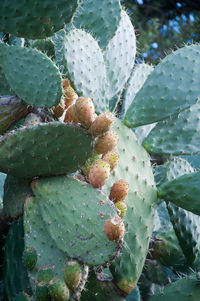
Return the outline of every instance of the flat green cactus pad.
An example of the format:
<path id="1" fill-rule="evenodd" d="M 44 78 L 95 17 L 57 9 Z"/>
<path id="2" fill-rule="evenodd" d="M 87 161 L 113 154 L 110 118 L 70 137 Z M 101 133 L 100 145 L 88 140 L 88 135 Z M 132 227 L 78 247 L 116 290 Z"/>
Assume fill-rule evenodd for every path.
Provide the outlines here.
<path id="1" fill-rule="evenodd" d="M 23 291 L 29 294 L 32 292 L 29 281 L 28 276 L 27 270 L 24 265 L 22 259 L 24 248 L 24 235 L 23 222 L 22 218 L 17 221 L 13 222 L 9 230 L 8 234 L 6 238 L 5 251 L 5 257 L 3 267 L 4 282 L 4 286 L 5 294 L 8 300 L 13 300 L 15 296 L 19 293 Z"/>
<path id="2" fill-rule="evenodd" d="M 81 182 L 66 176 L 61 176 L 57 177 L 45 178 L 34 181 L 32 185 L 32 188 L 37 201 L 38 201 L 42 217 L 46 224 L 46 227 L 59 249 L 68 254 L 71 258 L 75 258 L 90 265 L 99 265 L 108 261 L 116 252 L 117 244 L 108 240 L 104 231 L 104 227 L 106 220 L 115 215 L 115 211 L 111 206 L 105 195 L 85 182 Z"/>
<path id="3" fill-rule="evenodd" d="M 138 144 L 133 132 L 125 126 L 116 118 L 113 129 L 119 134 L 119 142 L 117 147 L 117 151 L 120 156 L 119 164 L 111 175 L 105 187 L 108 194 L 113 183 L 120 179 L 122 179 L 129 183 L 130 187 L 128 195 L 125 201 L 128 208 L 124 221 L 127 232 L 124 239 L 125 245 L 120 255 L 111 266 L 114 280 L 121 289 L 128 293 L 130 293 L 139 278 L 142 271 L 146 255 L 148 251 L 149 241 L 153 230 L 154 210 L 156 198 L 156 190 L 150 162 L 148 155 L 141 145 Z"/>
<path id="4" fill-rule="evenodd" d="M 192 212 L 195 214 L 200 215 L 200 204 L 199 200 L 200 190 L 200 171 L 196 171 L 198 172 L 195 172 L 183 175 L 172 180 L 164 183 L 158 188 L 158 196 L 166 200 L 167 201 L 169 201 L 182 208 Z"/>
<path id="5" fill-rule="evenodd" d="M 7 176 L 4 185 L 4 190 L 3 205 L 5 214 L 6 214 L 11 217 L 18 217 L 23 212 L 23 208 L 26 196 L 28 192 L 28 182 L 23 179 L 18 178 L 8 175 Z"/>
<path id="6" fill-rule="evenodd" d="M 1 63 L 3 71 L 8 82 L 11 88 L 16 94 L 20 98 L 27 103 L 39 107 L 51 107 L 59 103 L 62 95 L 61 76 L 58 69 L 48 57 L 44 54 L 34 49 L 30 48 L 24 48 L 16 46 L 6 46 L 6 44 L 0 44 L 0 50 L 2 57 Z"/>
<path id="7" fill-rule="evenodd" d="M 11 89 L 6 79 L 3 71 L 0 65 L 0 95 L 7 95 L 12 94 L 11 91 Z"/>
<path id="8" fill-rule="evenodd" d="M 36 176 L 44 176 L 62 174 L 74 172 L 81 166 L 82 166 L 92 153 L 92 139 L 90 135 L 88 135 L 86 130 L 76 125 L 60 123 L 61 122 L 53 122 L 49 123 L 45 123 L 32 126 L 19 128 L 15 131 L 11 131 L 0 138 L 0 171 L 17 177 L 28 178 Z"/>
<path id="9" fill-rule="evenodd" d="M 113 38 L 109 42 L 104 52 L 104 57 L 108 79 L 109 79 L 110 88 L 106 92 L 107 97 L 110 99 L 123 89 L 124 86 L 129 77 L 135 61 L 136 51 L 136 39 L 134 29 L 130 19 L 128 15 L 125 11 L 122 11 L 119 25 L 115 34 Z"/>
<path id="10" fill-rule="evenodd" d="M 125 117 L 125 123 L 130 127 L 134 127 L 151 123 L 166 119 L 166 118 L 183 110 L 196 103 L 200 95 L 199 84 L 200 86 L 200 79 L 198 75 L 200 63 L 200 45 L 194 45 L 186 46 L 174 52 L 167 56 L 159 63 L 148 77 L 142 88 L 137 94 L 134 99 L 134 101 L 129 108 Z"/>
<path id="11" fill-rule="evenodd" d="M 171 300 L 176 301 L 176 300 L 187 301 L 199 301 L 200 291 L 200 283 L 198 280 L 192 279 L 183 278 L 183 279 L 178 280 L 175 282 L 166 286 L 161 294 L 150 297 L 150 301 L 167 301 Z"/>
<path id="12" fill-rule="evenodd" d="M 18 122 L 17 121 L 24 117 L 28 112 L 27 105 L 23 104 L 20 99 L 15 96 L 0 96 L 0 135 L 2 134 L 14 124 Z"/>
<path id="13" fill-rule="evenodd" d="M 200 102 L 198 102 L 187 109 L 163 121 L 157 123 L 156 125 L 145 139 L 143 142 L 143 146 L 146 148 L 149 153 L 167 155 L 172 155 L 172 156 L 184 154 L 187 155 L 193 155 L 200 152 L 200 122 L 199 118 L 200 110 Z"/>
<path id="14" fill-rule="evenodd" d="M 56 277 L 62 279 L 63 275 L 63 270 L 65 262 L 67 259 L 67 254 L 64 253 L 57 248 L 56 245 L 48 233 L 46 226 L 41 216 L 37 200 L 33 197 L 27 197 L 24 207 L 24 224 L 25 240 L 25 244 L 26 248 L 30 247 L 35 249 L 37 254 L 37 261 L 36 265 L 33 270 L 29 272 L 29 276 L 31 280 L 32 285 L 36 283 L 37 275 L 40 268 L 45 267 L 51 267 Z"/>
<path id="15" fill-rule="evenodd" d="M 11 0 L 2 0 L 0 3 L 0 31 L 14 34 L 15 36 L 27 38 L 32 39 L 45 38 L 49 36 L 52 36 L 55 32 L 64 27 L 65 23 L 69 23 L 77 6 L 77 0 L 72 0 L 68 1 L 64 0 L 50 1 L 52 0 L 43 1 L 37 0 L 33 2 L 31 1 L 18 1 L 14 2 Z"/>
<path id="16" fill-rule="evenodd" d="M 64 54 L 65 64 L 69 74 L 69 77 L 75 88 L 78 94 L 85 97 L 89 97 L 93 99 L 96 111 L 96 112 L 100 113 L 108 110 L 109 102 L 108 104 L 108 99 L 105 98 L 105 90 L 107 82 L 106 75 L 106 69 L 104 61 L 103 54 L 97 42 L 90 34 L 78 29 L 72 29 L 66 36 L 64 40 Z"/>
<path id="17" fill-rule="evenodd" d="M 109 0 L 111 1 L 103 0 L 85 0 L 80 2 L 73 19 L 73 23 L 76 28 L 83 29 L 93 35 L 94 38 L 98 41 L 101 48 L 103 48 L 107 45 L 109 41 L 114 35 L 119 23 L 120 19 L 121 8 L 119 0 Z"/>

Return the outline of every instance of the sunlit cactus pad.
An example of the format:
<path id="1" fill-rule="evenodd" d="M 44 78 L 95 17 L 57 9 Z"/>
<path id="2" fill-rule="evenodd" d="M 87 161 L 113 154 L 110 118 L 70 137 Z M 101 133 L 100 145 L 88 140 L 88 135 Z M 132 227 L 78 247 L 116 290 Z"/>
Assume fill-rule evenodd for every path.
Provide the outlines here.
<path id="1" fill-rule="evenodd" d="M 46 224 L 46 227 L 59 249 L 68 254 L 71 258 L 75 258 L 82 262 L 92 265 L 100 265 L 110 260 L 110 259 L 116 252 L 117 243 L 108 240 L 104 231 L 104 227 L 106 220 L 115 215 L 115 211 L 105 195 L 88 184 L 66 176 L 60 176 L 35 180 L 32 184 L 32 188 L 40 209 L 42 217 Z"/>
<path id="2" fill-rule="evenodd" d="M 92 152 L 92 138 L 87 133 L 87 131 L 76 125 L 60 123 L 61 122 L 51 122 L 28 127 L 22 127 L 15 131 L 11 131 L 0 138 L 0 171 L 17 177 L 28 178 L 38 176 L 63 174 L 76 171 L 79 167 L 83 165 Z"/>

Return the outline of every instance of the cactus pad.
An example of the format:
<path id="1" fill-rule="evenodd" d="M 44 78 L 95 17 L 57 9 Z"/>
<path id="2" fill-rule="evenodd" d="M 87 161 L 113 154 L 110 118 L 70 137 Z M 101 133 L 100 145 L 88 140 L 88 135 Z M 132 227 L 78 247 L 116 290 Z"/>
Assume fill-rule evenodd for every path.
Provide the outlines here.
<path id="1" fill-rule="evenodd" d="M 25 48 L 14 46 L 5 46 L 5 44 L 0 44 L 0 49 L 2 54 L 2 59 L 1 64 L 7 80 L 10 86 L 15 93 L 19 97 L 27 103 L 39 107 L 43 106 L 47 107 L 51 107 L 59 103 L 62 95 L 61 78 L 60 74 L 57 68 L 49 58 L 44 54 L 34 49 L 30 48 Z"/>
<path id="2" fill-rule="evenodd" d="M 108 241 L 104 232 L 104 225 L 107 219 L 114 215 L 115 211 L 102 193 L 86 183 L 64 176 L 46 178 L 37 180 L 32 183 L 32 188 L 37 200 L 38 201 L 43 220 L 45 221 L 48 231 L 59 249 L 67 253 L 70 257 L 91 265 L 99 265 L 105 263 L 115 254 L 117 244 L 112 242 Z"/>
<path id="3" fill-rule="evenodd" d="M 15 36 L 27 38 L 32 39 L 45 38 L 53 35 L 57 31 L 64 27 L 65 23 L 71 22 L 70 21 L 77 5 L 77 0 L 72 0 L 68 1 L 64 0 L 50 1 L 52 0 L 43 1 L 37 0 L 33 2 L 27 1 L 14 2 L 14 3 L 10 0 L 2 0 L 0 3 L 0 31 L 14 34 Z"/>
<path id="4" fill-rule="evenodd" d="M 0 172 L 9 173 L 14 176 L 25 178 L 30 178 L 35 176 L 63 174 L 76 171 L 79 167 L 83 165 L 87 159 L 91 156 L 92 150 L 92 138 L 88 135 L 86 131 L 78 126 L 70 124 L 65 124 L 58 122 L 53 122 L 49 123 L 45 123 L 33 126 L 19 128 L 18 130 L 10 132 L 2 137 L 0 139 Z"/>

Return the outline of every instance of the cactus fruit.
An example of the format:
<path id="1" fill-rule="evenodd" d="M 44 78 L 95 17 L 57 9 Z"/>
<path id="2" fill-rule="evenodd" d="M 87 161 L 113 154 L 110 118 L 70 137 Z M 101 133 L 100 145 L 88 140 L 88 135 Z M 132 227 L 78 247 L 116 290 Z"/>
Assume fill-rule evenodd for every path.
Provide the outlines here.
<path id="1" fill-rule="evenodd" d="M 94 105 L 91 99 L 90 98 L 80 97 L 79 97 L 76 102 L 75 105 L 75 110 L 78 121 L 80 122 L 83 127 L 88 128 L 89 128 L 92 123 L 94 120 L 94 116 L 95 112 Z"/>
<path id="2" fill-rule="evenodd" d="M 35 293 L 37 301 L 50 301 L 50 297 L 48 285 L 46 283 L 42 282 L 41 282 L 37 284 L 36 287 L 36 291 Z"/>
<path id="3" fill-rule="evenodd" d="M 64 281 L 63 281 L 59 279 L 55 278 L 51 280 L 49 284 L 49 292 L 51 297 L 56 301 L 65 301 L 69 300 L 69 290 L 66 285 Z"/>
<path id="4" fill-rule="evenodd" d="M 129 184 L 125 181 L 122 179 L 120 179 L 120 180 L 114 183 L 111 189 L 109 197 L 110 199 L 111 200 L 116 203 L 117 202 L 125 200 L 126 196 L 127 197 L 129 189 Z"/>
<path id="5" fill-rule="evenodd" d="M 40 268 L 39 272 L 38 270 L 37 281 L 39 282 L 43 282 L 47 283 L 54 278 L 54 273 L 52 269 L 53 268 L 51 268 L 47 266 L 45 267 Z"/>
<path id="6" fill-rule="evenodd" d="M 103 186 L 107 180 L 110 174 L 110 165 L 104 161 L 100 159 L 101 160 L 96 161 L 90 168 L 88 178 L 90 184 L 94 187 L 99 188 Z"/>
<path id="7" fill-rule="evenodd" d="M 57 106 L 53 107 L 53 112 L 55 117 L 58 118 L 59 118 L 63 115 L 65 107 L 63 101 L 61 101 Z"/>
<path id="8" fill-rule="evenodd" d="M 24 250 L 23 257 L 23 261 L 26 268 L 31 271 L 32 270 L 33 270 L 37 262 L 37 254 L 35 249 L 33 248 L 27 248 Z"/>
<path id="9" fill-rule="evenodd" d="M 113 170 L 117 165 L 119 161 L 119 153 L 118 155 L 117 151 L 113 150 L 112 151 L 108 151 L 107 153 L 102 156 L 102 160 L 106 162 L 110 165 L 110 170 L 113 171 Z"/>
<path id="10" fill-rule="evenodd" d="M 114 115 L 110 112 L 106 112 L 101 114 L 94 120 L 89 129 L 89 133 L 95 137 L 100 136 L 109 130 L 114 121 Z"/>
<path id="11" fill-rule="evenodd" d="M 70 81 L 68 78 L 66 78 L 62 80 L 62 86 L 64 90 L 68 87 L 70 87 L 71 86 Z"/>
<path id="12" fill-rule="evenodd" d="M 71 122 L 75 124 L 78 124 L 79 122 L 78 118 L 77 117 L 75 108 L 75 104 L 72 104 L 72 105 L 68 107 L 68 108 L 65 112 L 64 122 Z"/>
<path id="13" fill-rule="evenodd" d="M 126 206 L 125 202 L 121 201 L 117 201 L 115 204 L 116 208 L 119 209 L 120 213 L 118 214 L 122 219 L 125 215 L 127 210 L 127 204 Z"/>
<path id="14" fill-rule="evenodd" d="M 112 241 L 117 241 L 121 240 L 124 236 L 125 232 L 125 229 L 124 224 L 122 220 L 119 216 L 114 216 L 114 217 L 106 221 L 105 225 L 104 230 L 108 239 Z"/>
<path id="15" fill-rule="evenodd" d="M 78 96 L 74 90 L 71 86 L 67 86 L 64 90 L 63 100 L 64 98 L 65 109 L 67 109 L 70 105 L 74 103 L 74 102 L 78 97 Z"/>
<path id="16" fill-rule="evenodd" d="M 95 145 L 95 151 L 99 154 L 104 154 L 108 152 L 109 151 L 114 150 L 117 145 L 119 139 L 117 133 L 115 131 L 111 130 L 110 130 L 98 138 Z"/>
<path id="17" fill-rule="evenodd" d="M 101 158 L 101 155 L 100 155 L 95 152 L 94 152 L 90 158 L 88 159 L 83 167 L 83 171 L 86 177 L 90 176 L 89 175 L 89 173 L 90 169 L 95 162 Z"/>
<path id="18" fill-rule="evenodd" d="M 64 273 L 63 271 L 64 276 L 64 280 L 67 286 L 73 291 L 75 291 L 79 284 L 81 279 L 82 274 L 81 267 L 77 261 L 67 261 L 64 267 Z"/>

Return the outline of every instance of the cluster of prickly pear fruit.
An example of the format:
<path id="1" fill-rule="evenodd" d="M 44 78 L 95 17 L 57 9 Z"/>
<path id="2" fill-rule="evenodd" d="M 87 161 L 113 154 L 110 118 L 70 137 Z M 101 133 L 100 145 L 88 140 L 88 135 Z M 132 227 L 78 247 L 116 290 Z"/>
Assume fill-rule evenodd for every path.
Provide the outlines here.
<path id="1" fill-rule="evenodd" d="M 136 44 L 134 29 L 129 17 L 120 4 L 119 0 L 67 1 L 62 0 L 25 2 L 23 6 L 19 3 L 2 0 L 0 4 L 0 207 L 0 239 L 2 247 L 0 251 L 0 298 L 4 300 L 56 300 L 60 301 L 71 300 L 144 300 L 176 300 L 184 297 L 185 301 L 198 300 L 200 291 L 199 277 L 200 261 L 200 207 L 199 203 L 200 157 L 199 87 L 200 45 L 186 46 L 170 54 L 154 68 L 146 64 L 135 64 Z"/>

